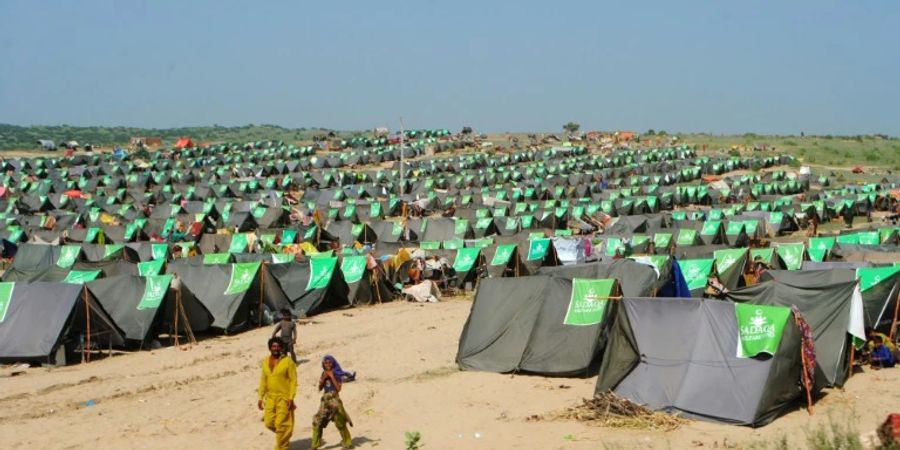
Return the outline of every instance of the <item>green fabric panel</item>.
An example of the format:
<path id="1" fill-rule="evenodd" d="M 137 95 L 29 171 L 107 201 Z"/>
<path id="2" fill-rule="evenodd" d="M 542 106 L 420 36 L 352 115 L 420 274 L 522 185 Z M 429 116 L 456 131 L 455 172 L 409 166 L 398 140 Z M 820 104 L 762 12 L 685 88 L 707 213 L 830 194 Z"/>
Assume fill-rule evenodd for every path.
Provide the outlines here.
<path id="1" fill-rule="evenodd" d="M 230 257 L 230 253 L 210 253 L 203 255 L 203 264 L 227 264 Z"/>
<path id="2" fill-rule="evenodd" d="M 572 288 L 569 305 L 563 323 L 570 326 L 588 326 L 602 323 L 610 296 L 615 286 L 615 280 L 609 279 L 584 279 L 574 278 L 572 282 Z"/>
<path id="3" fill-rule="evenodd" d="M 529 250 L 527 260 L 534 260 L 543 259 L 548 253 L 551 243 L 550 239 L 544 238 L 546 239 L 535 239 L 529 241 Z"/>
<path id="4" fill-rule="evenodd" d="M 489 265 L 495 266 L 502 265 L 506 265 L 511 257 L 516 248 L 516 244 L 507 244 L 498 246 L 494 255 Z"/>
<path id="5" fill-rule="evenodd" d="M 458 272 L 468 272 L 477 261 L 480 253 L 480 248 L 461 248 L 457 250 L 457 255 L 453 265 L 453 268 Z"/>
<path id="6" fill-rule="evenodd" d="M 325 257 L 321 258 L 310 258 L 310 277 L 307 285 L 306 290 L 327 288 L 329 284 L 337 264 L 337 258 L 331 257 Z"/>
<path id="7" fill-rule="evenodd" d="M 702 289 L 707 285 L 707 279 L 711 272 L 715 259 L 694 259 L 692 260 L 683 260 L 679 261 L 680 265 L 689 289 L 691 290 Z"/>

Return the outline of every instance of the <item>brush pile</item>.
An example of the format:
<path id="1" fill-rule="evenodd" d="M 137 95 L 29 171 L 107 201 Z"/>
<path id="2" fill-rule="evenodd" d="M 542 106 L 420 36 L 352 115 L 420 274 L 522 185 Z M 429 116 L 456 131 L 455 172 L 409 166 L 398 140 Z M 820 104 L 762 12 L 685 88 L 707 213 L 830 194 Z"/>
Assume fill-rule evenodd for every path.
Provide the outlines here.
<path id="1" fill-rule="evenodd" d="M 581 405 L 568 408 L 562 411 L 548 414 L 542 417 L 533 417 L 532 420 L 576 420 L 594 426 L 660 431 L 672 431 L 687 423 L 687 419 L 674 415 L 650 410 L 645 407 L 618 396 L 611 392 L 607 392 L 598 395 L 591 399 L 584 399 Z"/>

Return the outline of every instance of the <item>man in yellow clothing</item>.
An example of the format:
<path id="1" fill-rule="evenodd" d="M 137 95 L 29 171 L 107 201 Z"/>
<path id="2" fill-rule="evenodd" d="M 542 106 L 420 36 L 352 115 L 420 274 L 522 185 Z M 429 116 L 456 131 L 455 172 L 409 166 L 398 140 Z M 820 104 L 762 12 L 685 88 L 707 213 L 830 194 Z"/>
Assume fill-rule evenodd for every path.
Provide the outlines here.
<path id="1" fill-rule="evenodd" d="M 297 386 L 296 367 L 291 358 L 286 357 L 283 351 L 285 346 L 279 337 L 269 339 L 268 344 L 271 355 L 262 360 L 262 370 L 258 392 L 258 408 L 264 411 L 264 425 L 276 434 L 275 450 L 288 450 L 294 426 L 294 398 Z"/>

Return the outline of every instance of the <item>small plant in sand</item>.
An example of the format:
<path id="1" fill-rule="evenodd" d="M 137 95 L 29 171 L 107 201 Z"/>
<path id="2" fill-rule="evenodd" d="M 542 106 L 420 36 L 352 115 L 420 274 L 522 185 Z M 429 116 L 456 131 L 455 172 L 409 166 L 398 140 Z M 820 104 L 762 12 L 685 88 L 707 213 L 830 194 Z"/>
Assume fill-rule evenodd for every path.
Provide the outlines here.
<path id="1" fill-rule="evenodd" d="M 420 444 L 421 436 L 420 432 L 416 431 L 411 432 L 405 432 L 405 445 L 406 450 L 418 450 L 424 445 Z"/>
<path id="2" fill-rule="evenodd" d="M 855 423 L 851 418 L 841 421 L 837 420 L 833 417 L 829 416 L 828 423 L 807 430 L 807 445 L 810 450 L 862 450 L 864 447 Z"/>

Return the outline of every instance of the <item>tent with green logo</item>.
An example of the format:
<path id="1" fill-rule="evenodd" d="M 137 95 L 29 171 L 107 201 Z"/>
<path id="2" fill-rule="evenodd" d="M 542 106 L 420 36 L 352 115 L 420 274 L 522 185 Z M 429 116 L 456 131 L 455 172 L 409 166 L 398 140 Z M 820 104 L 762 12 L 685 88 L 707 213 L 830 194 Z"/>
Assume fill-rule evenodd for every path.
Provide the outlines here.
<path id="1" fill-rule="evenodd" d="M 668 281 L 671 269 L 671 263 L 661 264 L 662 268 L 656 268 L 652 265 L 639 262 L 629 259 L 616 259 L 616 260 L 540 268 L 537 274 L 569 279 L 579 278 L 594 279 L 616 279 L 624 295 L 629 296 L 654 296 Z M 659 258 L 667 259 L 663 255 Z"/>
<path id="2" fill-rule="evenodd" d="M 716 300 L 641 298 L 627 297 L 616 303 L 596 386 L 595 393 L 601 394 L 609 391 L 654 410 L 668 411 L 692 418 L 761 427 L 792 408 L 801 394 L 798 384 L 801 376 L 800 334 L 791 317 L 789 308 L 778 308 L 774 315 L 778 324 L 772 327 L 773 337 L 761 347 L 753 348 L 757 356 L 740 355 L 745 337 L 757 337 L 745 332 L 757 330 L 744 328 L 734 304 Z M 751 322 L 767 326 L 766 318 Z"/>
<path id="3" fill-rule="evenodd" d="M 121 332 L 94 296 L 81 284 L 40 282 L 0 282 L 0 362 L 31 362 L 63 365 L 80 361 L 82 339 L 90 332 L 91 348 L 105 349 L 111 346 L 121 346 L 124 342 Z"/>
<path id="4" fill-rule="evenodd" d="M 888 334 L 894 325 L 894 315 L 898 308 L 897 303 L 900 292 L 900 266 L 885 266 L 883 267 L 862 267 L 855 269 L 856 276 L 859 281 L 859 288 L 863 299 L 865 325 Z"/>
<path id="5" fill-rule="evenodd" d="M 515 243 L 507 243 L 488 247 L 482 250 L 487 262 L 487 268 L 488 276 L 493 277 L 508 277 L 519 276 L 523 265 L 519 252 L 518 247 Z"/>
<path id="6" fill-rule="evenodd" d="M 275 311 L 292 306 L 267 268 L 281 266 L 275 265 L 265 267 L 259 262 L 199 265 L 177 260 L 167 264 L 166 274 L 177 274 L 183 284 L 209 312 L 214 317 L 210 328 L 230 333 L 264 324 L 267 317 L 272 317 Z"/>
<path id="7" fill-rule="evenodd" d="M 290 304 L 290 308 L 300 315 L 310 316 L 334 309 L 350 305 L 348 297 L 349 290 L 342 271 L 338 267 L 338 258 L 332 257 L 314 257 L 304 261 L 270 265 L 267 270 L 272 274 L 275 284 L 283 292 Z"/>
<path id="8" fill-rule="evenodd" d="M 394 289 L 385 276 L 383 268 L 379 265 L 378 270 L 370 270 L 367 266 L 365 255 L 348 255 L 341 259 L 340 268 L 344 279 L 348 287 L 347 296 L 348 302 L 352 305 L 364 305 L 376 303 L 381 303 L 393 300 Z"/>
<path id="9" fill-rule="evenodd" d="M 207 330 L 213 322 L 213 316 L 181 282 L 180 293 L 171 283 L 173 275 L 140 276 L 124 275 L 98 279 L 87 283 L 88 288 L 108 313 L 113 322 L 123 331 L 127 345 L 144 347 L 162 333 L 173 334 L 177 316 L 180 323 L 178 332 L 183 334 L 186 330 L 184 323 L 188 323 L 192 332 L 201 332 Z"/>
<path id="10" fill-rule="evenodd" d="M 456 250 L 456 254 L 453 260 L 452 267 L 456 274 L 456 285 L 461 288 L 465 288 L 466 284 L 469 282 L 474 290 L 477 285 L 480 270 L 485 266 L 485 258 L 479 247 L 464 247 Z"/>
<path id="11" fill-rule="evenodd" d="M 596 369 L 600 353 L 603 347 L 603 333 L 608 323 L 607 313 L 612 296 L 618 295 L 618 288 L 614 280 L 577 279 L 572 280 L 545 276 L 532 276 L 515 278 L 487 278 L 480 284 L 470 314 L 461 334 L 456 361 L 462 370 L 501 372 L 525 372 L 546 375 L 587 377 Z"/>
<path id="12" fill-rule="evenodd" d="M 817 387 L 834 386 L 839 387 L 843 385 L 849 373 L 849 350 L 854 337 L 865 342 L 863 319 L 864 314 L 862 300 L 853 271 L 801 271 L 773 270 L 764 272 L 759 283 L 727 293 L 728 300 L 739 303 L 758 305 L 787 306 L 796 305 L 810 325 L 815 342 L 817 368 L 815 381 Z"/>

